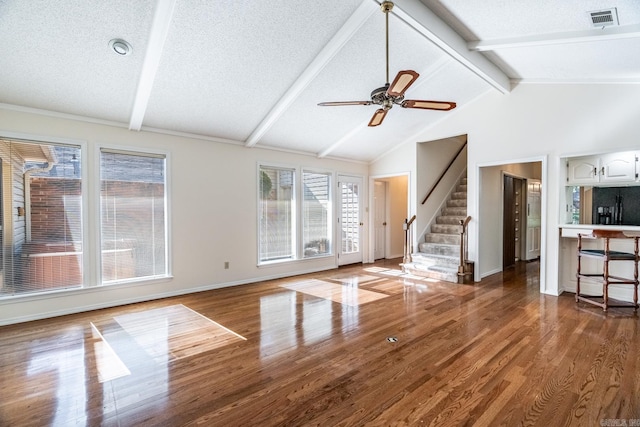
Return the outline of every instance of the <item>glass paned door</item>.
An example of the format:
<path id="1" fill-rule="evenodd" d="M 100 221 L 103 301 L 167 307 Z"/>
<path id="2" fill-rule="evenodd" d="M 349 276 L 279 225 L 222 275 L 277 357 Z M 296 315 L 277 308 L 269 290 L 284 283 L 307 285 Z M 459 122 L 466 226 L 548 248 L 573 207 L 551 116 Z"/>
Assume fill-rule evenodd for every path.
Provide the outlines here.
<path id="1" fill-rule="evenodd" d="M 362 218 L 361 205 L 362 179 L 357 177 L 339 176 L 339 217 L 338 221 L 339 231 L 339 265 L 362 262 Z"/>

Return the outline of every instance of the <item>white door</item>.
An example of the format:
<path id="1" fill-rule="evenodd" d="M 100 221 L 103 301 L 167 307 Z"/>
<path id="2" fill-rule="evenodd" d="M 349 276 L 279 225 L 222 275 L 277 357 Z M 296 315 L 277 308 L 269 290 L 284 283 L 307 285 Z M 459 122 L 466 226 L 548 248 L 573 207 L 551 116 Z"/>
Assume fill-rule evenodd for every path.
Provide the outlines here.
<path id="1" fill-rule="evenodd" d="M 375 237 L 374 248 L 374 260 L 386 258 L 386 232 L 387 228 L 386 215 L 386 199 L 387 183 L 383 181 L 374 181 L 374 233 Z"/>
<path id="2" fill-rule="evenodd" d="M 526 226 L 525 260 L 530 260 L 540 257 L 541 229 L 541 181 L 528 179 L 527 184 Z"/>
<path id="3" fill-rule="evenodd" d="M 362 179 L 357 177 L 342 176 L 338 176 L 339 203 L 338 226 L 338 264 L 341 265 L 362 262 L 363 258 L 362 251 L 362 211 L 361 207 L 362 187 Z"/>

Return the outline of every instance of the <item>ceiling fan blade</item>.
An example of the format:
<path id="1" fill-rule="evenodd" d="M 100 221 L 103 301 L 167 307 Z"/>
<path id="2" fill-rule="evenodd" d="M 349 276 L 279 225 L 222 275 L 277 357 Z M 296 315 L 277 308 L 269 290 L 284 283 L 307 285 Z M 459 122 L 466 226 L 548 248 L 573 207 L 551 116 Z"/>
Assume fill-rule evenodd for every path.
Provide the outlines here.
<path id="1" fill-rule="evenodd" d="M 368 125 L 370 127 L 374 127 L 380 125 L 385 117 L 387 113 L 387 110 L 381 109 L 377 109 L 370 121 Z"/>
<path id="2" fill-rule="evenodd" d="M 422 100 L 405 100 L 401 105 L 402 107 L 407 108 L 412 108 L 432 110 L 441 110 L 446 111 L 454 109 L 456 106 L 455 102 L 438 101 Z"/>
<path id="3" fill-rule="evenodd" d="M 387 91 L 387 95 L 395 97 L 403 96 L 404 93 L 419 76 L 419 74 L 412 70 L 403 70 L 398 73 L 393 82 L 390 86 Z"/>
<path id="4" fill-rule="evenodd" d="M 361 105 L 372 105 L 371 101 L 347 101 L 343 102 L 323 102 L 317 104 L 320 106 L 340 106 Z"/>

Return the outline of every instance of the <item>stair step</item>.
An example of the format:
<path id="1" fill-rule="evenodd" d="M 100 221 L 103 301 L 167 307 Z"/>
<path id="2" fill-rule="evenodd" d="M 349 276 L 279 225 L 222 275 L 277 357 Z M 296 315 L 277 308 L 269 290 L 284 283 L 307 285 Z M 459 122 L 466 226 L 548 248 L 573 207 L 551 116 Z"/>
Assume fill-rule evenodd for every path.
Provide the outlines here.
<path id="1" fill-rule="evenodd" d="M 467 204 L 467 200 L 466 198 L 464 199 L 448 199 L 446 203 L 447 207 L 465 207 L 466 209 Z"/>
<path id="2" fill-rule="evenodd" d="M 459 246 L 460 240 L 460 234 L 452 234 L 432 233 L 428 233 L 425 237 L 425 242 L 430 243 L 458 244 Z"/>
<path id="3" fill-rule="evenodd" d="M 436 223 L 431 226 L 431 232 L 433 233 L 448 234 L 459 235 L 461 231 L 461 227 L 458 223 L 452 224 L 440 224 Z"/>
<path id="4" fill-rule="evenodd" d="M 436 243 L 432 242 L 424 242 L 419 244 L 419 252 L 431 255 L 459 256 L 460 249 L 459 244 Z"/>
<path id="5" fill-rule="evenodd" d="M 459 221 L 463 220 L 467 217 L 465 216 L 446 215 L 444 216 L 437 216 L 436 219 L 436 224 L 450 224 L 448 225 L 454 224 L 459 225 Z"/>
<path id="6" fill-rule="evenodd" d="M 449 268 L 438 266 L 425 267 L 418 264 L 412 263 L 408 263 L 404 265 L 405 270 L 414 275 L 448 282 L 457 283 L 457 268 Z"/>
<path id="7" fill-rule="evenodd" d="M 422 252 L 418 252 L 412 254 L 413 263 L 418 264 L 425 266 L 431 266 L 436 265 L 445 266 L 449 268 L 458 268 L 459 264 L 459 256 L 449 256 L 445 255 L 427 254 Z"/>
<path id="8" fill-rule="evenodd" d="M 457 192 L 453 192 L 451 196 L 452 199 L 462 199 L 466 200 L 467 198 L 467 192 L 465 191 L 455 191 Z"/>
<path id="9" fill-rule="evenodd" d="M 462 192 L 467 193 L 467 184 L 459 184 L 457 187 L 456 191 L 458 192 Z"/>
<path id="10" fill-rule="evenodd" d="M 466 219 L 467 211 L 466 206 L 464 207 L 446 207 L 442 209 L 442 214 L 446 216 L 448 215 L 457 216 L 461 216 Z"/>

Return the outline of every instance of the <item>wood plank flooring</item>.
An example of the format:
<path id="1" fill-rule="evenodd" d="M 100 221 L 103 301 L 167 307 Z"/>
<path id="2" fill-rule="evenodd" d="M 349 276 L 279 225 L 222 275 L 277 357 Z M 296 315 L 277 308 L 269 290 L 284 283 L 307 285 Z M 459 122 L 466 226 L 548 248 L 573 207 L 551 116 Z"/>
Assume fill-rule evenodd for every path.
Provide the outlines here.
<path id="1" fill-rule="evenodd" d="M 523 264 L 472 285 L 450 284 L 402 274 L 394 260 L 207 292 L 0 328 L 0 426 L 90 425 L 123 426 L 363 426 L 500 426 L 561 426 L 640 425 L 640 321 L 631 309 L 612 309 L 606 314 L 596 307 L 575 304 L 572 294 L 556 297 L 539 294 L 538 262 Z"/>

